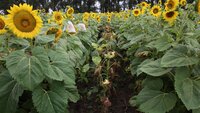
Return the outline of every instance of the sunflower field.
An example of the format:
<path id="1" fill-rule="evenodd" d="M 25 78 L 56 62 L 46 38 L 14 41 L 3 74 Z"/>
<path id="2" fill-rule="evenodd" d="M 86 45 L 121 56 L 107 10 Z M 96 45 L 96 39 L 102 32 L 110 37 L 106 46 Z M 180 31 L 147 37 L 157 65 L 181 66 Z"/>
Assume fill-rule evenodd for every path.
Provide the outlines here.
<path id="1" fill-rule="evenodd" d="M 189 4 L 186 0 L 167 0 L 163 4 L 161 0 L 158 3 L 152 4 L 145 2 L 138 3 L 133 9 L 117 12 L 97 13 L 93 12 L 75 13 L 74 8 L 66 5 L 66 11 L 62 10 L 47 13 L 43 10 L 35 9 L 30 5 L 26 3 L 11 6 L 4 15 L 0 15 L 0 113 L 200 113 L 200 11 L 200 1 L 196 0 L 193 4 Z"/>

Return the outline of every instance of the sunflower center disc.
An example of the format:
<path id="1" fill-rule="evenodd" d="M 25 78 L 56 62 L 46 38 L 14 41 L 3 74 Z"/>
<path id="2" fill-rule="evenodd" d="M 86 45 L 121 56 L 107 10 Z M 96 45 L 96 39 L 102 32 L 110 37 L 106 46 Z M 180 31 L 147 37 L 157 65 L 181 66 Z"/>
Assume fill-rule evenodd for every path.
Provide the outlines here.
<path id="1" fill-rule="evenodd" d="M 74 12 L 72 11 L 74 10 L 70 9 L 69 8 L 68 15 L 70 15 Z"/>
<path id="2" fill-rule="evenodd" d="M 5 23 L 1 18 L 0 20 L 0 30 L 4 28 L 5 27 Z"/>
<path id="3" fill-rule="evenodd" d="M 169 11 L 166 15 L 168 18 L 173 17 L 174 13 L 172 10 L 170 13 Z"/>
<path id="4" fill-rule="evenodd" d="M 173 2 L 169 2 L 167 5 L 168 8 L 171 9 L 173 8 Z"/>
<path id="5" fill-rule="evenodd" d="M 140 12 L 136 11 L 135 10 L 135 14 L 138 14 Z"/>
<path id="6" fill-rule="evenodd" d="M 24 27 L 28 27 L 30 24 L 30 22 L 26 19 L 25 19 L 21 21 L 21 25 Z"/>
<path id="7" fill-rule="evenodd" d="M 157 8 L 153 10 L 153 12 L 154 14 L 158 13 L 158 9 Z"/>
<path id="8" fill-rule="evenodd" d="M 61 16 L 56 16 L 56 20 L 59 20 L 57 21 L 61 20 Z"/>
<path id="9" fill-rule="evenodd" d="M 21 10 L 19 11 L 14 15 L 13 20 L 14 24 L 19 31 L 24 32 L 31 32 L 35 29 L 36 25 L 36 20 L 33 15 L 29 12 L 25 10 Z"/>

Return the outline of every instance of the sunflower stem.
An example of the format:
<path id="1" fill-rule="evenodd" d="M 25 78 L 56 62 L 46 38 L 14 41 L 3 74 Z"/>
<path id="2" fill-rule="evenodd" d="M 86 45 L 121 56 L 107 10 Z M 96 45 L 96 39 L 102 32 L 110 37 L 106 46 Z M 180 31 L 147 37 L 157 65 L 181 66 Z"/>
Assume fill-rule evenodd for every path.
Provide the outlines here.
<path id="1" fill-rule="evenodd" d="M 34 46 L 33 41 L 33 39 L 30 40 L 30 41 L 31 50 Z"/>

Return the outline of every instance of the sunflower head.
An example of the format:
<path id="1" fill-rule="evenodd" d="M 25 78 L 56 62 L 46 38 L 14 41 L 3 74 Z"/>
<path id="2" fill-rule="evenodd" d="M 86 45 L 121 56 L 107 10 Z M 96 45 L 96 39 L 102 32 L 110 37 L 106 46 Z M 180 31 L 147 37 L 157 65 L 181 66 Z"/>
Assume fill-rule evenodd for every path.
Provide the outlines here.
<path id="1" fill-rule="evenodd" d="M 71 7 L 69 7 L 67 11 L 67 17 L 72 17 L 72 16 L 74 13 L 74 9 Z"/>
<path id="2" fill-rule="evenodd" d="M 82 21 L 86 24 L 88 23 L 89 19 L 88 17 L 83 17 Z"/>
<path id="3" fill-rule="evenodd" d="M 101 21 L 101 16 L 97 16 L 96 19 L 99 24 Z"/>
<path id="4" fill-rule="evenodd" d="M 187 2 L 186 0 L 179 0 L 179 4 L 182 6 L 186 6 Z"/>
<path id="5" fill-rule="evenodd" d="M 40 31 L 41 26 L 42 28 L 42 22 L 41 18 L 37 15 L 37 11 L 36 10 L 32 10 L 32 6 L 29 5 L 25 3 L 23 4 L 18 5 L 20 6 L 15 5 L 8 10 L 8 17 L 7 22 L 6 22 L 9 28 L 16 35 L 21 38 L 34 38 Z"/>
<path id="6" fill-rule="evenodd" d="M 108 24 L 109 23 L 111 22 L 111 18 L 109 16 L 107 19 Z"/>
<path id="7" fill-rule="evenodd" d="M 144 1 L 140 3 L 141 8 L 142 7 L 146 7 L 144 8 L 148 7 L 148 3 Z"/>
<path id="8" fill-rule="evenodd" d="M 5 26 L 6 26 L 5 19 L 3 16 L 0 16 L 0 35 L 6 33 Z"/>
<path id="9" fill-rule="evenodd" d="M 62 35 L 62 30 L 61 29 L 57 29 L 59 30 L 57 31 L 55 36 L 54 43 L 57 43 Z"/>
<path id="10" fill-rule="evenodd" d="M 176 11 L 165 11 L 167 12 L 163 12 L 163 17 L 165 20 L 166 21 L 170 23 L 170 24 L 174 22 L 176 19 L 178 15 L 178 12 Z"/>
<path id="11" fill-rule="evenodd" d="M 165 4 L 165 10 L 168 11 L 176 10 L 176 9 L 179 4 L 179 0 L 167 0 L 167 2 Z"/>
<path id="12" fill-rule="evenodd" d="M 158 5 L 154 5 L 151 9 L 150 13 L 154 16 L 156 17 L 160 17 L 161 13 L 161 7 Z"/>
<path id="13" fill-rule="evenodd" d="M 58 11 L 54 11 L 53 14 L 53 20 L 57 23 L 59 24 L 62 23 L 63 19 L 64 19 L 62 13 Z"/>
<path id="14" fill-rule="evenodd" d="M 139 16 L 141 14 L 141 10 L 139 9 L 134 9 L 132 13 L 133 13 L 134 16 Z"/>
<path id="15" fill-rule="evenodd" d="M 97 13 L 92 13 L 90 14 L 93 19 L 95 19 L 97 15 L 95 14 Z"/>

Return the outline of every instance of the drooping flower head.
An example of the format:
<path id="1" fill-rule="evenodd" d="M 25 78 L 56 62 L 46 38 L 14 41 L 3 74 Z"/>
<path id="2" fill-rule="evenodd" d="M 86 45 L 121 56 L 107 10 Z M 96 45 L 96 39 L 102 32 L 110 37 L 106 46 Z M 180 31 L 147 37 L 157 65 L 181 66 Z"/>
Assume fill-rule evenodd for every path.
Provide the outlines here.
<path id="1" fill-rule="evenodd" d="M 14 5 L 12 8 L 11 6 L 9 11 L 8 9 L 8 15 L 7 24 L 9 28 L 17 37 L 24 38 L 31 38 L 31 39 L 35 37 L 40 31 L 41 26 L 42 28 L 42 22 L 41 18 L 37 15 L 37 11 L 32 9 L 32 6 L 29 5 L 25 3 L 23 4 L 18 5 L 20 6 Z"/>

